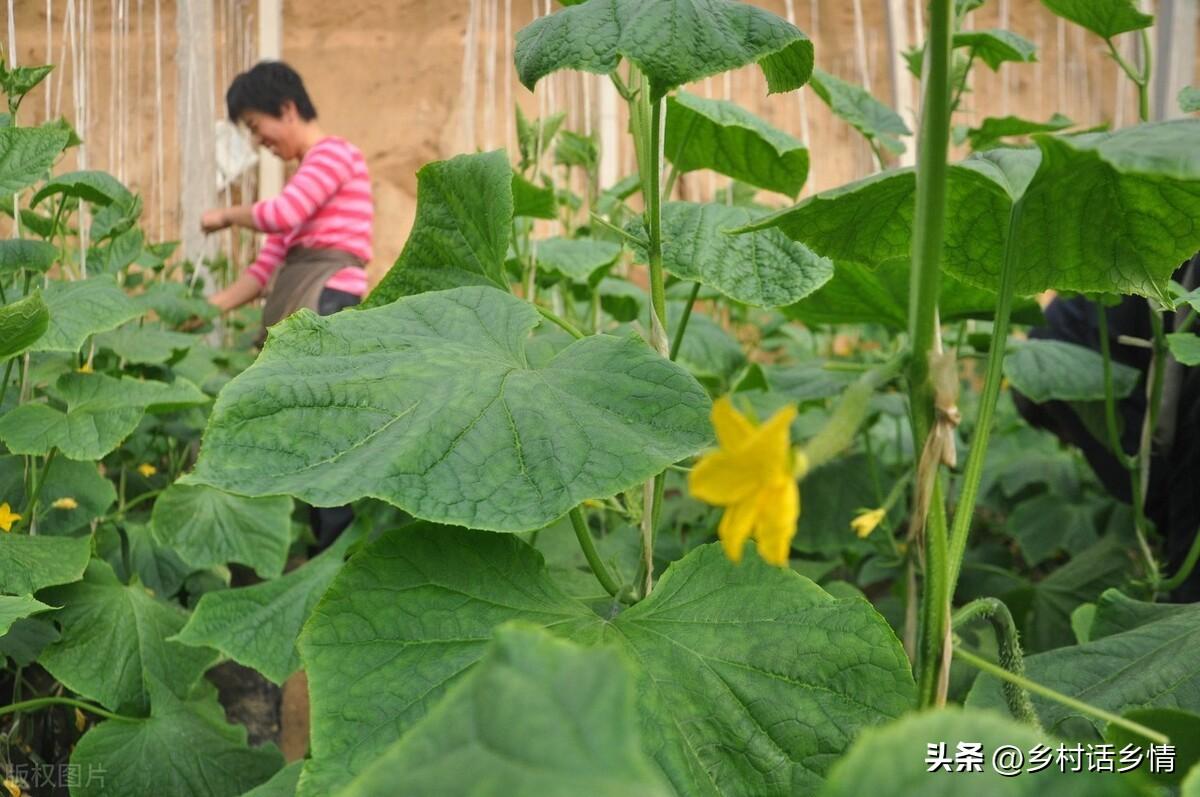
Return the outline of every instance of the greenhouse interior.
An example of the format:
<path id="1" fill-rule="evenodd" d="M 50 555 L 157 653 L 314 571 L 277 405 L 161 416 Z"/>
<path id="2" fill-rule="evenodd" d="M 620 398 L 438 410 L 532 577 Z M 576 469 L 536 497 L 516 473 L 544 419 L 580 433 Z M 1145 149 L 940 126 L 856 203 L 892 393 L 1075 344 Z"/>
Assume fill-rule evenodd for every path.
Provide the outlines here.
<path id="1" fill-rule="evenodd" d="M 908 795 L 1200 797 L 1200 4 L 1195 0 L 446 0 L 8 0 L 0 67 L 0 635 L 0 794 L 9 797 L 904 797 Z"/>

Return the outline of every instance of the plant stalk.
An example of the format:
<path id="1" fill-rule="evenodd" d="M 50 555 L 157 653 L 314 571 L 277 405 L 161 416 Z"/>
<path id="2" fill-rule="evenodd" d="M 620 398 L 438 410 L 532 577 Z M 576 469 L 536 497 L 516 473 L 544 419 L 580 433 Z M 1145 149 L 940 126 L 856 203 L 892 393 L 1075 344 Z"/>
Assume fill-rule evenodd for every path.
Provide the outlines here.
<path id="1" fill-rule="evenodd" d="M 590 568 L 600 584 L 611 596 L 616 597 L 620 594 L 620 586 L 608 571 L 597 550 L 585 517 L 580 507 L 576 506 L 570 511 L 569 516 L 578 541 Z"/>
<path id="2" fill-rule="evenodd" d="M 929 5 L 929 33 L 926 39 L 924 92 L 918 150 L 916 206 L 913 236 L 913 265 L 910 290 L 909 333 L 913 351 L 908 371 L 915 450 L 922 451 L 932 426 L 934 411 L 934 387 L 932 383 L 930 358 L 935 350 L 941 259 L 945 233 L 946 189 L 951 116 L 951 45 L 954 28 L 954 3 L 950 0 L 932 0 Z M 922 707 L 938 705 L 944 657 L 943 645 L 949 631 L 949 605 L 946 536 L 940 481 L 935 479 L 929 520 L 926 524 L 926 559 L 922 633 L 917 666 L 918 696 Z"/>
<path id="3" fill-rule="evenodd" d="M 46 707 L 57 705 L 67 706 L 80 709 L 109 720 L 128 722 L 137 722 L 138 718 L 123 716 L 109 711 L 99 706 L 72 698 L 49 696 L 10 704 L 0 708 L 0 716 L 12 713 L 17 713 L 36 710 Z"/>
<path id="4" fill-rule="evenodd" d="M 700 288 L 700 282 L 695 282 L 692 287 L 689 297 L 686 304 L 683 309 L 681 318 L 670 347 L 669 358 L 673 361 L 675 360 L 681 347 L 683 340 Z"/>

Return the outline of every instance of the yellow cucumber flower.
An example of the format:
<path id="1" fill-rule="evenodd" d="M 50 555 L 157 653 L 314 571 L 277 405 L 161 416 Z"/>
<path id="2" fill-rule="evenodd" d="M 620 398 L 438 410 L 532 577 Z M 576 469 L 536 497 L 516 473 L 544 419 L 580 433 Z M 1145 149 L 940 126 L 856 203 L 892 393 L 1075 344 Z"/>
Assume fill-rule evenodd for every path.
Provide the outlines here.
<path id="1" fill-rule="evenodd" d="M 795 475 L 789 427 L 797 412 L 793 406 L 784 407 L 762 425 L 755 425 L 735 409 L 726 396 L 714 403 L 711 415 L 719 449 L 703 456 L 689 474 L 689 490 L 698 500 L 726 508 L 717 531 L 726 555 L 734 562 L 740 562 L 746 539 L 754 537 L 762 560 L 778 566 L 787 566 L 800 509 L 799 491 Z"/>
<path id="2" fill-rule="evenodd" d="M 51 506 L 56 509 L 71 510 L 78 508 L 78 503 L 73 497 L 62 497 L 52 502 Z"/>
<path id="3" fill-rule="evenodd" d="M 20 785 L 11 779 L 5 778 L 3 782 L 4 787 L 10 797 L 22 797 L 22 790 Z"/>
<path id="4" fill-rule="evenodd" d="M 5 532 L 11 532 L 13 526 L 16 522 L 21 520 L 22 516 L 12 511 L 11 507 L 6 501 L 0 504 L 0 528 Z"/>
<path id="5" fill-rule="evenodd" d="M 850 525 L 859 538 L 867 538 L 879 525 L 886 515 L 886 509 L 882 508 L 862 512 L 852 520 Z"/>
<path id="6" fill-rule="evenodd" d="M 85 363 L 76 369 L 78 373 L 93 373 L 93 367 L 90 361 Z"/>
<path id="7" fill-rule="evenodd" d="M 157 469 L 154 465 L 147 463 L 142 463 L 137 467 L 137 471 L 144 477 L 148 479 L 157 473 Z"/>

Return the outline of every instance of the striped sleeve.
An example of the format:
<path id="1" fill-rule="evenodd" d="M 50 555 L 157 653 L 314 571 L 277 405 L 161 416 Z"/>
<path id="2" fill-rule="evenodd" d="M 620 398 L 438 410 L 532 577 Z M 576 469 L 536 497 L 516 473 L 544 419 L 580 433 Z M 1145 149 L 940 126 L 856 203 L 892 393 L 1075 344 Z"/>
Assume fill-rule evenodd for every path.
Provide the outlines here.
<path id="1" fill-rule="evenodd" d="M 260 250 L 254 263 L 248 268 L 248 272 L 264 286 L 268 283 L 272 274 L 286 258 L 287 252 L 287 247 L 282 235 L 272 234 L 267 236 L 264 245 Z"/>
<path id="2" fill-rule="evenodd" d="M 254 224 L 261 232 L 284 233 L 294 230 L 313 217 L 353 174 L 353 152 L 345 143 L 326 138 L 310 151 L 278 197 L 257 202 L 253 207 Z"/>

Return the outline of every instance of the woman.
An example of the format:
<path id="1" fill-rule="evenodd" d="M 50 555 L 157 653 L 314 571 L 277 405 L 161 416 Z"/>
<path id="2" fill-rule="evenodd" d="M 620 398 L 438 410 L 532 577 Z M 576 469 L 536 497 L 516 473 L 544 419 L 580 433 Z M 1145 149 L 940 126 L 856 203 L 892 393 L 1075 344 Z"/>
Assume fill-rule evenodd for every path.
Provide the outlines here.
<path id="1" fill-rule="evenodd" d="M 230 118 L 247 126 L 257 142 L 285 161 L 301 162 L 279 196 L 249 205 L 205 211 L 201 221 L 204 230 L 211 233 L 233 225 L 268 233 L 255 262 L 230 286 L 210 297 L 210 302 L 223 311 L 232 310 L 264 294 L 263 328 L 269 327 L 304 306 L 324 316 L 359 303 L 367 290 L 366 264 L 372 257 L 373 207 L 370 180 L 362 153 L 345 139 L 326 135 L 317 124 L 317 114 L 299 75 L 283 62 L 262 62 L 234 79 L 225 97 Z M 310 521 L 320 549 L 327 547 L 354 519 L 350 507 L 313 508 Z"/>
<path id="2" fill-rule="evenodd" d="M 325 135 L 316 121 L 317 114 L 299 75 L 283 62 L 262 62 L 234 79 L 226 95 L 229 118 L 246 125 L 258 143 L 285 161 L 300 161 L 300 165 L 279 196 L 248 205 L 205 211 L 201 223 L 207 233 L 238 226 L 267 233 L 266 240 L 254 264 L 228 287 L 209 298 L 222 311 L 232 310 L 264 294 L 263 327 L 271 326 L 303 306 L 325 315 L 358 303 L 367 291 L 366 263 L 372 258 L 373 206 L 370 181 L 365 161 L 359 149 L 342 138 Z"/>

